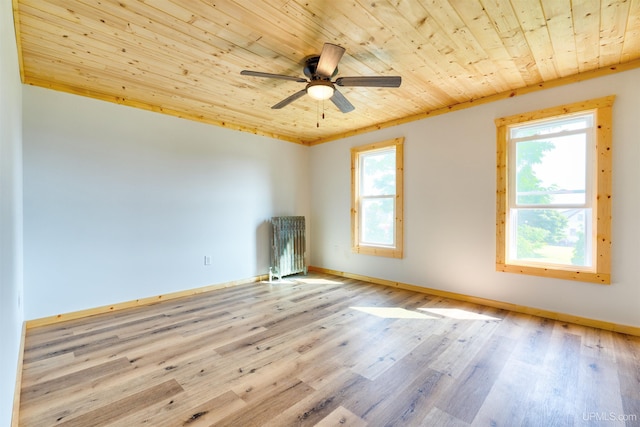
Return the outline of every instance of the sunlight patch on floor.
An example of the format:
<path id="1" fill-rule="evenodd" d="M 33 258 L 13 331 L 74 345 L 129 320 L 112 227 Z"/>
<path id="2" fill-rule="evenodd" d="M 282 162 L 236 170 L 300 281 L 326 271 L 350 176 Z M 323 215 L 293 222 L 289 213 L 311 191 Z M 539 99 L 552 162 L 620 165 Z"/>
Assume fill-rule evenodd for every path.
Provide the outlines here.
<path id="1" fill-rule="evenodd" d="M 306 284 L 342 284 L 342 282 L 325 279 L 321 279 L 307 278 L 300 277 L 293 280 L 297 281 L 295 282 Z"/>
<path id="2" fill-rule="evenodd" d="M 426 314 L 418 312 L 408 310 L 403 308 L 397 307 L 349 307 L 352 309 L 356 310 L 377 316 L 383 318 L 410 319 L 436 319 L 439 317 L 430 316 Z"/>
<path id="3" fill-rule="evenodd" d="M 280 284 L 297 284 L 301 283 L 297 280 L 291 279 L 282 279 L 278 280 L 271 280 L 273 281 L 265 280 L 264 280 L 259 283 L 267 284 L 271 284 L 275 285 Z"/>
<path id="4" fill-rule="evenodd" d="M 424 311 L 429 313 L 439 315 L 437 316 L 452 318 L 462 320 L 502 320 L 502 319 L 474 312 L 456 308 L 419 308 L 420 311 Z"/>
<path id="5" fill-rule="evenodd" d="M 406 319 L 437 319 L 448 318 L 460 320 L 467 320 L 498 321 L 502 319 L 466 310 L 455 308 L 419 308 L 418 311 L 414 311 L 399 307 L 350 307 L 350 309 L 356 310 L 383 318 Z"/>
<path id="6" fill-rule="evenodd" d="M 342 284 L 342 282 L 325 279 L 308 278 L 300 277 L 294 277 L 290 278 L 286 278 L 271 280 L 273 281 L 264 280 L 259 283 L 268 284 L 304 284 L 315 285 L 326 284 L 330 285 L 335 284 Z"/>

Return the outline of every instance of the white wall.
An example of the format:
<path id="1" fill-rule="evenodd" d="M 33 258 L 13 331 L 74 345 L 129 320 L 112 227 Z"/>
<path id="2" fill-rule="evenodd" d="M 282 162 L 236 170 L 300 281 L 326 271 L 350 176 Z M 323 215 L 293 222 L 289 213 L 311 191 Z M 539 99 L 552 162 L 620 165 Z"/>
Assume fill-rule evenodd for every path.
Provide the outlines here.
<path id="1" fill-rule="evenodd" d="M 21 87 L 14 31 L 11 1 L 0 1 L 0 344 L 0 426 L 10 425 L 12 409 L 23 318 L 22 259 L 22 177 Z"/>
<path id="2" fill-rule="evenodd" d="M 311 159 L 312 221 L 312 265 L 326 268 L 491 299 L 634 326 L 640 326 L 640 188 L 640 149 L 638 126 L 640 122 L 640 69 L 512 98 L 312 147 Z M 494 119 L 515 114 L 612 94 L 617 96 L 614 106 L 613 236 L 612 285 L 608 286 L 495 272 L 495 192 L 496 188 L 495 159 L 496 143 Z M 402 261 L 350 253 L 350 147 L 384 140 L 399 136 L 405 136 L 405 257 Z"/>
<path id="3" fill-rule="evenodd" d="M 123 106 L 29 86 L 23 88 L 24 154 L 24 177 L 25 317 L 31 319 L 256 276 L 268 273 L 269 257 L 268 218 L 275 215 L 309 215 L 308 147 L 217 127 Z M 212 256 L 212 266 L 204 266 L 204 255 Z"/>

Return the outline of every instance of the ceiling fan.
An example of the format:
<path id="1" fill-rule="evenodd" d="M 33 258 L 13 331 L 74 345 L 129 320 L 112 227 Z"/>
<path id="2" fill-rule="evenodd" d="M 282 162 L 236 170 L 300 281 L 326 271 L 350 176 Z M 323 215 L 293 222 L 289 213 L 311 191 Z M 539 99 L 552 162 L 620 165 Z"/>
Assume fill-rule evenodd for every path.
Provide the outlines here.
<path id="1" fill-rule="evenodd" d="M 241 75 L 288 80 L 307 84 L 305 88 L 284 99 L 270 108 L 275 109 L 281 109 L 306 94 L 317 100 L 323 100 L 330 99 L 338 108 L 341 112 L 346 113 L 353 111 L 355 107 L 337 90 L 335 86 L 350 87 L 389 87 L 398 88 L 401 83 L 401 76 L 383 76 L 339 77 L 334 82 L 330 81 L 338 72 L 337 66 L 345 51 L 344 47 L 329 43 L 325 43 L 320 55 L 308 57 L 305 61 L 304 73 L 309 79 L 292 76 L 245 70 L 241 71 Z"/>

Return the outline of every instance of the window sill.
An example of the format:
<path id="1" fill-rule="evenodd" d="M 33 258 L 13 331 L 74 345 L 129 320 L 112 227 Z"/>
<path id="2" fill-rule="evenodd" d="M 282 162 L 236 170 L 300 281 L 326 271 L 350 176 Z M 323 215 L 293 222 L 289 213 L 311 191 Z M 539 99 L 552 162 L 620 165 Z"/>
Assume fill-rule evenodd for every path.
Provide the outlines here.
<path id="1" fill-rule="evenodd" d="M 367 255 L 379 256 L 393 258 L 403 258 L 403 251 L 399 249 L 394 248 L 390 248 L 375 246 L 352 246 L 352 252 Z"/>
<path id="2" fill-rule="evenodd" d="M 611 282 L 610 274 L 587 271 L 582 271 L 573 269 L 557 269 L 540 267 L 536 267 L 521 265 L 496 263 L 496 271 L 511 273 L 531 275 L 568 280 L 587 282 L 609 285 Z"/>

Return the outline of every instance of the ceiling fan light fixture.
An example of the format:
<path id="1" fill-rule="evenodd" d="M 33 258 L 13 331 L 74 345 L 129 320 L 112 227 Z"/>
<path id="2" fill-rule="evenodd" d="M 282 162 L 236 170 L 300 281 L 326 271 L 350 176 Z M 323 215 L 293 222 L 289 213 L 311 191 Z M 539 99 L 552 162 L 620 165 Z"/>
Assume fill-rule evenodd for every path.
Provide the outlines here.
<path id="1" fill-rule="evenodd" d="M 325 100 L 329 99 L 333 96 L 334 92 L 334 86 L 330 81 L 318 80 L 317 81 L 313 81 L 308 84 L 306 90 L 308 95 L 312 98 L 318 100 Z"/>

